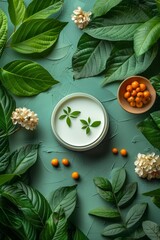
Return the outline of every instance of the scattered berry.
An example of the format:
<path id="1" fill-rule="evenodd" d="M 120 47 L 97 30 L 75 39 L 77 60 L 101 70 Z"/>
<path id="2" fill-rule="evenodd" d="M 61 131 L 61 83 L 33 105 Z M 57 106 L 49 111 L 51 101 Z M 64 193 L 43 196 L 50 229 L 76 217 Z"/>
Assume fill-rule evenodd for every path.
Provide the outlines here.
<path id="1" fill-rule="evenodd" d="M 73 172 L 71 176 L 72 176 L 73 179 L 78 180 L 80 176 L 78 172 Z"/>
<path id="2" fill-rule="evenodd" d="M 57 158 L 55 158 L 51 160 L 51 162 L 52 166 L 57 167 L 59 164 L 59 162 Z"/>
<path id="3" fill-rule="evenodd" d="M 69 166 L 70 164 L 69 160 L 67 158 L 63 158 L 62 160 L 62 164 L 66 166 Z"/>
<path id="4" fill-rule="evenodd" d="M 118 149 L 116 148 L 112 148 L 112 153 L 117 154 L 118 154 Z"/>
<path id="5" fill-rule="evenodd" d="M 121 148 L 120 153 L 122 156 L 127 156 L 127 154 L 128 154 L 126 149 L 122 149 Z"/>

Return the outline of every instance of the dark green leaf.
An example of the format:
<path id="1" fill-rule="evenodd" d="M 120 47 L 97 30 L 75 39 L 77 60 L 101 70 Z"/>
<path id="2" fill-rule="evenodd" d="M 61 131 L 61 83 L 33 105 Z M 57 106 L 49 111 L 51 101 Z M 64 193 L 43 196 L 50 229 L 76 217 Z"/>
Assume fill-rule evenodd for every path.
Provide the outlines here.
<path id="1" fill-rule="evenodd" d="M 83 126 L 82 129 L 85 129 L 89 126 Z"/>
<path id="2" fill-rule="evenodd" d="M 67 117 L 66 120 L 67 125 L 70 127 L 71 126 L 71 122 L 70 117 Z"/>
<path id="3" fill-rule="evenodd" d="M 155 76 L 154 76 L 150 78 L 150 81 L 153 86 L 155 89 L 157 94 L 160 96 L 160 74 Z"/>
<path id="4" fill-rule="evenodd" d="M 25 5 L 23 0 L 8 0 L 8 10 L 11 21 L 15 27 L 16 26 L 19 25 L 23 20 L 25 13 Z"/>
<path id="5" fill-rule="evenodd" d="M 147 204 L 145 203 L 139 203 L 141 204 L 137 204 L 132 207 L 127 214 L 126 219 L 126 227 L 129 228 L 130 228 L 140 225 L 140 223 L 145 212 L 147 208 Z"/>
<path id="6" fill-rule="evenodd" d="M 94 18 L 95 17 L 101 16 L 105 14 L 111 9 L 117 5 L 121 2 L 123 1 L 121 0 L 113 0 L 115 1 L 109 0 L 96 0 L 95 4 L 94 4 L 92 12 L 94 14 Z"/>
<path id="7" fill-rule="evenodd" d="M 160 111 L 156 111 L 151 113 L 150 114 L 150 115 L 156 124 L 159 129 L 160 129 Z"/>
<path id="8" fill-rule="evenodd" d="M 69 107 L 67 107 L 68 111 L 69 114 L 71 112 L 71 108 Z"/>
<path id="9" fill-rule="evenodd" d="M 143 230 L 141 225 L 140 227 L 136 228 L 137 229 L 128 236 L 130 236 L 129 240 L 131 240 L 136 239 L 134 240 L 139 239 L 144 239 L 145 235 L 144 231 Z"/>
<path id="10" fill-rule="evenodd" d="M 160 11 L 160 1 L 159 0 L 155 0 L 159 13 Z"/>
<path id="11" fill-rule="evenodd" d="M 82 119 L 80 119 L 81 123 L 84 125 L 88 126 L 88 122 L 86 120 Z"/>
<path id="12" fill-rule="evenodd" d="M 83 232 L 76 228 L 76 230 L 73 237 L 73 240 L 90 240 L 86 237 L 88 236 L 85 236 Z"/>
<path id="13" fill-rule="evenodd" d="M 101 123 L 101 121 L 96 121 L 92 123 L 91 126 L 92 127 L 98 127 Z"/>
<path id="14" fill-rule="evenodd" d="M 126 178 L 126 172 L 124 168 L 116 168 L 114 169 L 113 169 L 111 173 L 112 187 L 114 193 L 117 193 L 123 186 L 125 182 Z"/>
<path id="15" fill-rule="evenodd" d="M 86 129 L 86 134 L 89 134 L 90 132 L 90 128 L 88 126 Z"/>
<path id="16" fill-rule="evenodd" d="M 78 111 L 75 111 L 71 113 L 70 117 L 75 118 L 77 118 L 80 114 L 82 112 Z"/>
<path id="17" fill-rule="evenodd" d="M 136 183 L 131 183 L 126 186 L 125 186 L 124 190 L 120 193 L 120 197 L 118 199 L 118 206 L 121 207 L 126 206 L 133 198 L 134 197 L 137 190 L 137 183 L 135 182 Z"/>
<path id="18" fill-rule="evenodd" d="M 109 180 L 105 178 L 101 177 L 94 177 L 94 179 L 93 180 L 95 185 L 103 190 L 111 191 L 112 190 L 112 186 Z"/>
<path id="19" fill-rule="evenodd" d="M 152 201 L 159 209 L 160 207 L 160 196 L 156 196 L 152 197 Z"/>
<path id="20" fill-rule="evenodd" d="M 67 115 L 62 115 L 58 118 L 61 120 L 64 119 Z"/>
<path id="21" fill-rule="evenodd" d="M 120 212 L 119 214 L 118 210 L 110 208 L 98 208 L 94 209 L 90 211 L 89 212 L 90 215 L 93 215 L 98 217 L 107 218 L 119 218 L 120 216 Z"/>
<path id="22" fill-rule="evenodd" d="M 61 187 L 59 188 L 54 192 L 52 197 L 50 201 L 53 211 L 57 211 L 61 208 L 63 208 L 65 213 L 65 216 L 68 218 L 72 213 L 76 205 L 76 199 L 77 195 L 76 190 L 76 185 L 68 187 Z"/>
<path id="23" fill-rule="evenodd" d="M 88 118 L 88 122 L 90 125 L 91 122 L 91 118 L 89 116 Z"/>
<path id="24" fill-rule="evenodd" d="M 66 109 L 63 109 L 63 111 L 67 116 L 68 114 L 68 113 Z"/>
<path id="25" fill-rule="evenodd" d="M 149 239 L 153 240 L 157 240 L 160 239 L 160 227 L 155 223 L 151 221 L 145 221 L 142 223 L 143 229 L 145 233 L 149 238 Z"/>
<path id="26" fill-rule="evenodd" d="M 0 138 L 0 173 L 4 171 L 7 167 L 9 163 L 9 139 L 7 138 Z"/>
<path id="27" fill-rule="evenodd" d="M 97 191 L 100 196 L 106 201 L 108 202 L 115 203 L 115 201 L 114 194 L 110 191 L 105 191 L 99 188 L 98 187 Z"/>
<path id="28" fill-rule="evenodd" d="M 8 21 L 7 23 L 7 18 L 4 12 L 0 9 L 0 54 L 6 42 L 7 38 L 8 24 L 7 26 Z"/>
<path id="29" fill-rule="evenodd" d="M 160 188 L 147 192 L 143 193 L 143 195 L 152 197 L 155 196 L 159 196 L 160 198 Z"/>
<path id="30" fill-rule="evenodd" d="M 19 175 L 24 173 L 36 162 L 38 154 L 38 145 L 36 144 L 34 145 L 28 145 L 17 150 L 10 155 L 10 162 L 5 172 L 5 173 L 12 174 L 19 174 Z"/>
<path id="31" fill-rule="evenodd" d="M 112 48 L 110 43 L 106 41 L 104 41 L 98 40 L 86 34 L 83 34 L 80 39 L 78 43 L 77 49 L 73 56 L 72 61 L 72 65 L 74 72 L 74 78 L 77 79 L 85 77 L 93 76 L 97 75 L 103 71 L 104 71 L 106 66 L 106 62 L 110 55 L 110 53 Z"/>
<path id="32" fill-rule="evenodd" d="M 31 19 L 44 19 L 57 12 L 62 8 L 63 4 L 63 0 L 47 0 L 39 2 L 39 0 L 32 0 L 30 4 L 28 6 L 26 10 L 26 16 L 24 16 L 28 19 L 26 20 Z"/>
<path id="33" fill-rule="evenodd" d="M 18 175 L 14 174 L 0 174 L 0 185 L 2 185 L 6 183 L 12 179 L 16 176 Z"/>
<path id="34" fill-rule="evenodd" d="M 160 37 L 160 17 L 156 16 L 154 17 L 143 24 L 136 30 L 134 37 L 134 49 L 137 56 L 139 56 L 143 54 L 149 50 L 158 40 Z"/>
<path id="35" fill-rule="evenodd" d="M 14 61 L 9 63 L 2 68 L 0 70 L 1 81 L 5 87 L 6 88 L 14 94 L 18 96 L 31 96 L 36 95 L 42 92 L 47 90 L 53 85 L 58 83 L 49 73 L 49 72 L 40 65 L 38 63 L 28 60 L 16 60 Z"/>
<path id="36" fill-rule="evenodd" d="M 103 236 L 112 237 L 117 237 L 121 236 L 126 232 L 126 228 L 121 224 L 120 224 L 116 223 L 118 224 L 113 224 L 109 225 L 106 227 L 104 229 L 102 233 Z"/>
<path id="37" fill-rule="evenodd" d="M 14 50 L 20 53 L 27 54 L 34 54 L 34 56 L 39 56 L 39 54 L 44 52 L 45 54 L 45 51 L 50 49 L 56 42 L 62 29 L 65 27 L 66 23 L 53 19 L 44 19 L 43 21 L 40 19 L 35 19 L 22 23 L 21 25 L 13 35 L 12 37 L 11 46 Z"/>

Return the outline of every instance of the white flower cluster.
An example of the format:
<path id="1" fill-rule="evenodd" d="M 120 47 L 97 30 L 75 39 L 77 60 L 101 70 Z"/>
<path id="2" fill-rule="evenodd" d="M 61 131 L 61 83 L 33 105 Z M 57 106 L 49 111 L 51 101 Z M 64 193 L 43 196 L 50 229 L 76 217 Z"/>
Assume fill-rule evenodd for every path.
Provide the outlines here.
<path id="1" fill-rule="evenodd" d="M 36 114 L 32 111 L 31 110 L 24 107 L 22 108 L 16 108 L 15 111 L 12 112 L 12 116 L 11 118 L 14 125 L 18 124 L 27 129 L 28 130 L 34 130 L 36 127 L 38 123 L 39 118 L 38 120 L 37 114 Z"/>
<path id="2" fill-rule="evenodd" d="M 144 154 L 138 153 L 136 161 L 134 163 L 136 167 L 135 166 L 135 171 L 139 176 L 139 177 L 143 178 L 147 178 L 149 180 L 156 178 L 159 179 L 160 177 L 160 156 L 155 154 L 155 153 L 148 154 Z"/>
<path id="3" fill-rule="evenodd" d="M 78 8 L 74 10 L 72 15 L 71 18 L 78 27 L 78 28 L 83 29 L 87 26 L 90 20 L 90 17 L 92 13 L 90 12 L 86 12 L 81 9 L 81 7 L 76 7 Z"/>

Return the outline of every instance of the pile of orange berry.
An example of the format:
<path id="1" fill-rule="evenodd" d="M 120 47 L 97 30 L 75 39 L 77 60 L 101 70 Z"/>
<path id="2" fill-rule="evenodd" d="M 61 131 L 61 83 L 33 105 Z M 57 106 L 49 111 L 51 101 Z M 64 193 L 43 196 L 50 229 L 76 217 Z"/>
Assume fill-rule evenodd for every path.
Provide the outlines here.
<path id="1" fill-rule="evenodd" d="M 149 91 L 148 89 L 147 91 L 147 87 L 145 83 L 139 83 L 139 82 L 135 80 L 136 81 L 131 82 L 131 84 L 127 85 L 125 90 L 126 90 L 124 94 L 124 98 L 127 100 L 131 107 L 135 107 L 140 108 L 147 104 L 150 100 L 151 99 L 151 95 Z"/>

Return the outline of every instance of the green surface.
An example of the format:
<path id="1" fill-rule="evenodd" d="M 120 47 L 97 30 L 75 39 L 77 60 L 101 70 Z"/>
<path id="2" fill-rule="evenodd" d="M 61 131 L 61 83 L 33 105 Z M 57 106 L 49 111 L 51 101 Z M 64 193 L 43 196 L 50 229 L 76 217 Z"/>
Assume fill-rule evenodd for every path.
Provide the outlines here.
<path id="1" fill-rule="evenodd" d="M 40 143 L 39 159 L 32 171 L 31 179 L 32 185 L 38 189 L 43 195 L 49 198 L 51 193 L 60 186 L 72 185 L 76 183 L 71 177 L 72 171 L 78 171 L 81 177 L 77 183 L 78 197 L 78 201 L 76 209 L 72 217 L 72 219 L 81 230 L 87 235 L 90 240 L 101 240 L 106 238 L 101 236 L 101 232 L 107 224 L 107 221 L 88 215 L 88 212 L 94 208 L 107 205 L 97 194 L 93 179 L 96 176 L 109 177 L 112 168 L 125 166 L 129 181 L 138 181 L 138 195 L 136 202 L 149 202 L 148 219 L 159 223 L 158 211 L 160 211 L 151 201 L 151 199 L 141 194 L 159 187 L 159 182 L 140 179 L 134 172 L 134 161 L 137 153 L 144 153 L 156 151 L 149 143 L 137 128 L 136 124 L 145 118 L 148 114 L 137 115 L 133 115 L 126 112 L 120 107 L 117 101 L 116 95 L 119 83 L 112 84 L 102 88 L 101 83 L 102 77 L 95 77 L 78 80 L 73 80 L 73 74 L 71 66 L 71 61 L 73 53 L 75 52 L 77 43 L 82 33 L 71 20 L 71 15 L 74 9 L 80 6 L 87 11 L 92 9 L 94 1 L 76 0 L 72 1 L 66 0 L 61 14 L 58 20 L 69 22 L 62 32 L 55 48 L 47 57 L 40 59 L 33 59 L 45 67 L 60 83 L 49 90 L 34 97 L 26 98 L 15 98 L 17 107 L 25 107 L 29 108 L 38 114 L 39 120 L 38 128 L 33 132 L 29 132 L 25 130 L 16 133 L 10 138 L 11 146 L 13 150 L 28 143 Z M 75 92 L 80 92 L 89 93 L 101 101 L 106 110 L 109 115 L 110 121 L 110 126 L 108 134 L 102 143 L 97 147 L 87 152 L 75 152 L 66 149 L 57 142 L 52 132 L 50 121 L 53 109 L 60 99 L 69 94 Z M 19 59 L 25 59 L 25 57 L 16 53 L 9 49 L 5 49 L 1 62 L 1 66 L 6 65 L 9 61 Z M 57 158 L 61 161 L 64 157 L 70 159 L 71 165 L 67 168 L 61 164 L 59 168 L 53 168 L 50 163 L 52 158 Z M 129 154 L 125 159 L 119 155 L 115 156 L 111 152 L 112 147 L 122 148 L 126 148 Z M 0 1 L 0 8 L 7 10 L 7 3 Z"/>

